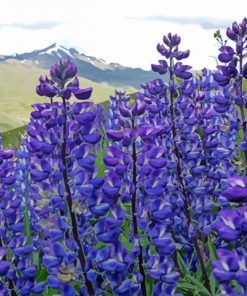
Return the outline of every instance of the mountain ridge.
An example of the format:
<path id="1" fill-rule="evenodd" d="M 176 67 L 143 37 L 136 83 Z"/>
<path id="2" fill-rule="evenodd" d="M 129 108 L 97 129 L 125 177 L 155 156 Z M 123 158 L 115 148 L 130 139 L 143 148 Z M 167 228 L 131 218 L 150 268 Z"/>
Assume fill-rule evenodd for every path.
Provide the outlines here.
<path id="1" fill-rule="evenodd" d="M 54 43 L 45 48 L 23 53 L 16 53 L 12 55 L 5 55 L 0 56 L 0 62 L 7 62 L 10 60 L 15 60 L 21 63 L 29 65 L 35 64 L 39 67 L 45 69 L 49 69 L 51 65 L 57 62 L 61 58 L 69 57 L 77 66 L 78 71 L 78 75 L 85 78 L 98 83 L 105 82 L 115 87 L 132 87 L 139 90 L 141 82 L 146 82 L 160 77 L 158 74 L 138 68 L 127 67 L 114 62 L 107 63 L 104 59 L 86 55 L 73 48 L 66 48 L 65 46 Z"/>

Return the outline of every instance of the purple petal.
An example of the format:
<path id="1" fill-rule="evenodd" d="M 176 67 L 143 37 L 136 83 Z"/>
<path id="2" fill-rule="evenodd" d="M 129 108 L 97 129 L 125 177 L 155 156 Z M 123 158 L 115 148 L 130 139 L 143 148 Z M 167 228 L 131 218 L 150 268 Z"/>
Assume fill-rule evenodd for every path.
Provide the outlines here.
<path id="1" fill-rule="evenodd" d="M 89 99 L 92 93 L 93 89 L 90 87 L 88 88 L 83 89 L 75 88 L 70 88 L 71 92 L 74 94 L 77 99 L 84 100 Z"/>
<path id="2" fill-rule="evenodd" d="M 0 276 L 4 276 L 8 271 L 10 267 L 10 262 L 8 261 L 1 260 L 0 263 Z"/>
<path id="3" fill-rule="evenodd" d="M 90 112 L 86 112 L 78 115 L 75 115 L 75 119 L 80 123 L 83 124 L 87 124 L 95 120 L 96 116 L 95 112 L 89 111 Z"/>

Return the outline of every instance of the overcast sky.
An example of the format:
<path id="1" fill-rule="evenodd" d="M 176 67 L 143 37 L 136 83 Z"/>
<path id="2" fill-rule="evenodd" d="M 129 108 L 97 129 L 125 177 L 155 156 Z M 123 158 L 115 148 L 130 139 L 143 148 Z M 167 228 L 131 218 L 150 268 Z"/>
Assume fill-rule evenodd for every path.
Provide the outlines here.
<path id="1" fill-rule="evenodd" d="M 247 0 L 228 1 L 224 0 L 168 0 L 43 0 L 0 0 L 0 54 L 7 54 L 20 53 L 44 48 L 55 42 L 68 47 L 73 47 L 86 54 L 105 59 L 108 62 L 118 62 L 123 65 L 150 69 L 150 64 L 156 62 L 159 56 L 156 50 L 157 43 L 162 41 L 162 36 L 168 32 L 177 33 L 182 37 L 181 49 L 191 49 L 191 55 L 188 61 L 196 70 L 205 66 L 215 68 L 215 59 L 209 56 L 216 56 L 218 45 L 213 37 L 214 32 L 219 28 L 223 34 L 226 28 L 233 20 L 241 21 L 247 11 Z"/>

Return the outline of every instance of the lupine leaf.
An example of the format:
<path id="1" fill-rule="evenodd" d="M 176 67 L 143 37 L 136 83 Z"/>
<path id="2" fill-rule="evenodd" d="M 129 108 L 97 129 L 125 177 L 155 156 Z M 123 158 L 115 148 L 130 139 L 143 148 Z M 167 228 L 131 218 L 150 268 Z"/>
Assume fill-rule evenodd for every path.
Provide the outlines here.
<path id="1" fill-rule="evenodd" d="M 210 259 L 212 260 L 216 260 L 217 258 L 216 252 L 216 248 L 214 244 L 211 242 L 210 237 L 208 240 L 208 247 L 210 255 Z"/>
<path id="2" fill-rule="evenodd" d="M 201 266 L 200 264 L 197 264 L 197 272 L 196 270 L 195 276 L 198 281 L 202 281 L 203 277 Z"/>
<path id="3" fill-rule="evenodd" d="M 42 269 L 38 271 L 37 277 L 37 281 L 40 282 L 41 282 L 47 279 L 48 273 L 46 269 L 47 268 L 42 268 Z"/>
<path id="4" fill-rule="evenodd" d="M 79 283 L 77 282 L 71 282 L 71 284 L 78 293 L 81 287 Z"/>
<path id="5" fill-rule="evenodd" d="M 183 260 L 183 259 L 179 253 L 178 253 L 177 257 L 179 266 L 183 274 L 183 279 L 186 280 L 186 283 L 181 283 L 182 287 L 185 288 L 187 283 L 188 285 L 188 289 L 189 289 L 192 285 L 195 291 L 195 289 L 202 294 L 199 295 L 205 295 L 210 296 L 210 294 L 209 292 L 204 286 L 201 282 L 201 280 L 194 278 L 191 274 L 189 270 Z M 178 290 L 180 287 L 180 282 L 178 285 Z"/>
<path id="6" fill-rule="evenodd" d="M 218 294 L 216 293 L 219 287 L 218 283 L 214 277 L 212 272 L 212 268 L 211 264 L 212 260 L 216 260 L 217 259 L 216 248 L 215 246 L 210 239 L 210 237 L 209 237 L 207 245 L 208 245 L 208 249 L 210 254 L 210 260 L 208 261 L 210 264 L 208 270 L 210 270 L 210 274 L 209 278 L 211 290 L 214 296 Z"/>
<path id="7" fill-rule="evenodd" d="M 189 295 L 194 295 L 194 292 L 197 292 L 195 291 L 199 292 L 199 290 L 193 285 L 189 283 L 179 283 L 177 286 L 177 290 L 175 291 L 179 292 L 183 292 L 183 295 L 188 295 L 189 292 Z M 184 294 L 185 293 L 187 294 Z"/>
<path id="8" fill-rule="evenodd" d="M 232 283 L 234 288 L 239 292 L 243 291 L 242 290 L 241 286 L 236 282 L 238 281 L 233 280 Z"/>
<path id="9" fill-rule="evenodd" d="M 183 258 L 182 257 L 178 251 L 177 254 L 177 258 L 180 269 L 182 272 L 184 276 L 189 275 L 190 277 L 190 272 L 188 268 L 184 262 Z"/>
<path id="10" fill-rule="evenodd" d="M 101 149 L 97 151 L 96 163 L 95 163 L 98 168 L 99 168 L 97 176 L 102 177 L 104 176 L 105 170 L 105 166 L 103 160 L 103 158 L 105 154 L 104 148 L 105 144 L 105 142 L 103 138 L 102 136 L 101 144 L 102 142 Z"/>
<path id="11" fill-rule="evenodd" d="M 206 289 L 202 283 L 194 278 L 195 277 L 190 276 L 186 276 L 187 280 L 193 284 L 197 287 L 198 287 L 200 291 L 204 293 L 204 295 L 206 295 L 211 296 L 210 292 Z"/>
<path id="12" fill-rule="evenodd" d="M 38 273 L 38 275 L 40 271 L 41 273 L 40 267 L 41 269 L 40 262 L 39 252 L 36 252 L 32 254 L 33 263 L 37 266 Z"/>
<path id="13" fill-rule="evenodd" d="M 60 295 L 60 291 L 58 290 L 53 289 L 47 286 L 46 287 L 43 293 L 42 292 L 42 296 L 47 296 Z"/>
<path id="14" fill-rule="evenodd" d="M 152 295 L 152 291 L 154 283 L 154 280 L 148 275 L 144 278 L 146 278 L 147 295 Z"/>
<path id="15" fill-rule="evenodd" d="M 126 249 L 130 252 L 134 251 L 133 250 L 133 244 L 130 243 L 128 234 L 122 234 L 120 240 L 121 238 L 121 241 Z"/>
<path id="16" fill-rule="evenodd" d="M 217 293 L 216 293 L 218 289 L 218 284 L 216 280 L 213 275 L 213 273 L 211 273 L 209 279 L 210 283 L 211 291 L 213 295 L 217 295 Z"/>

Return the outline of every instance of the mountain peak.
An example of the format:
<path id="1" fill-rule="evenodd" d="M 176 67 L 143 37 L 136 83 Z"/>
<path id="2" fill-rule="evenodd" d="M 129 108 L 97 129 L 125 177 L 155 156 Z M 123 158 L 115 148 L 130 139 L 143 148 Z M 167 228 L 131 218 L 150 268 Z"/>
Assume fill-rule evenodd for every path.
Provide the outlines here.
<path id="1" fill-rule="evenodd" d="M 56 55 L 61 58 L 65 55 L 68 56 L 69 56 L 74 59 L 75 58 L 73 54 L 74 51 L 70 50 L 63 46 L 58 44 L 59 43 L 53 43 L 53 44 L 43 49 L 38 51 L 38 54 L 41 55 L 43 54 Z"/>
<path id="2" fill-rule="evenodd" d="M 68 57 L 75 63 L 77 67 L 78 75 L 98 83 L 104 82 L 117 87 L 122 87 L 124 86 L 138 88 L 141 81 L 148 81 L 157 78 L 157 74 L 150 71 L 145 71 L 139 68 L 132 68 L 123 66 L 118 63 L 109 63 L 102 59 L 91 56 L 81 53 L 73 48 L 68 48 L 57 43 L 54 43 L 44 48 L 20 54 L 5 56 L 0 56 L 0 63 L 8 62 L 12 63 L 13 60 L 22 64 L 26 67 L 35 66 L 36 68 L 49 69 L 53 64 L 58 62 L 61 59 Z"/>

